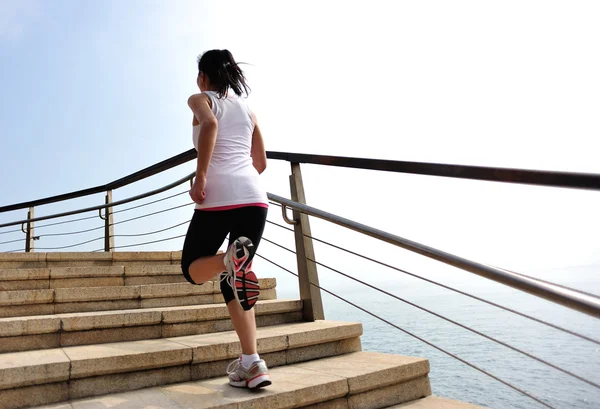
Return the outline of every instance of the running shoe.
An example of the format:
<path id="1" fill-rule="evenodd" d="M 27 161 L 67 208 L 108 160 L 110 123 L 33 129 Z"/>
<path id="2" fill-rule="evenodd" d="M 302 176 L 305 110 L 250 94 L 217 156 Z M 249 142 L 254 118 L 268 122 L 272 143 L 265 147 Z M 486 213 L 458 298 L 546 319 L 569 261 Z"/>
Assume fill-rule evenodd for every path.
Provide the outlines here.
<path id="1" fill-rule="evenodd" d="M 229 378 L 229 384 L 234 387 L 254 389 L 266 387 L 272 384 L 268 373 L 268 369 L 264 360 L 255 361 L 249 368 L 246 368 L 241 364 L 241 357 L 233 361 L 228 366 L 227 371 Z"/>

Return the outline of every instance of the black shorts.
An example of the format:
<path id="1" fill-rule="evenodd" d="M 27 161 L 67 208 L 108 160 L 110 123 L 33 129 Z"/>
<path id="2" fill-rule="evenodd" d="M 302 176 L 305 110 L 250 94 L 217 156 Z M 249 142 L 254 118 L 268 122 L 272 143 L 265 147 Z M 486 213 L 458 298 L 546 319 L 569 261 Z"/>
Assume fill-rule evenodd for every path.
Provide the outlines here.
<path id="1" fill-rule="evenodd" d="M 229 244 L 240 236 L 248 237 L 257 249 L 263 233 L 267 217 L 268 209 L 260 206 L 248 206 L 229 210 L 210 211 L 204 210 L 195 210 L 185 238 L 181 261 L 182 272 L 188 282 L 199 285 L 204 283 L 195 283 L 189 275 L 189 266 L 200 257 L 215 256 L 229 233 Z M 221 291 L 227 304 L 235 298 L 233 291 L 223 280 L 221 286 Z"/>

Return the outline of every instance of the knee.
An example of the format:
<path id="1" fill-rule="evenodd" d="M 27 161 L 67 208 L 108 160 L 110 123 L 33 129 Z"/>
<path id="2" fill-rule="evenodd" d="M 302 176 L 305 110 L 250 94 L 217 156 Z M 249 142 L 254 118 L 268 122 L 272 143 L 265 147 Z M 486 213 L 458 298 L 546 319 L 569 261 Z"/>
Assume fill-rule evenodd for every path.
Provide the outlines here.
<path id="1" fill-rule="evenodd" d="M 190 284 L 197 285 L 201 285 L 205 283 L 196 283 L 191 277 L 190 272 L 190 268 L 191 262 L 185 261 L 182 257 L 181 266 L 182 273 L 187 282 L 188 281 Z"/>

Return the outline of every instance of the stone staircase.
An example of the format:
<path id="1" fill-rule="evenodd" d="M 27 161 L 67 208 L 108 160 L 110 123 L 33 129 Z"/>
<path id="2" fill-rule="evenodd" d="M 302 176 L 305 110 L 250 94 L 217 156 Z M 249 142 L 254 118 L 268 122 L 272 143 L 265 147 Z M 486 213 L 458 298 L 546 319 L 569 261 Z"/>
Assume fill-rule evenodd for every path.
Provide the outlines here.
<path id="1" fill-rule="evenodd" d="M 124 409 L 143 408 L 315 408 L 326 409 L 351 408 L 468 409 L 477 407 L 430 396 L 429 362 L 425 359 L 361 351 L 362 324 L 330 321 L 302 322 L 302 300 L 277 300 L 275 279 L 261 278 L 261 299 L 256 306 L 259 354 L 269 363 L 273 385 L 261 391 L 239 390 L 226 385 L 225 367 L 242 353 L 217 284 L 214 280 L 198 287 L 185 282 L 180 271 L 180 252 L 118 252 L 114 253 L 50 253 L 0 254 L 0 409 L 15 409 L 43 405 L 47 408 L 83 409 L 100 408 Z"/>

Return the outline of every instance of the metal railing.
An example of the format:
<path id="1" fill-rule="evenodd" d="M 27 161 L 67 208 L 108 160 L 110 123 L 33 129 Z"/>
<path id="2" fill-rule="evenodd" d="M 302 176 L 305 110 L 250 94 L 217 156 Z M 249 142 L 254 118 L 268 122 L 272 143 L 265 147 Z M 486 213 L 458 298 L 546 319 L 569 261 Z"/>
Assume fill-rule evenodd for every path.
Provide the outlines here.
<path id="1" fill-rule="evenodd" d="M 271 203 L 281 207 L 281 216 L 290 228 L 269 220 L 268 222 L 294 233 L 295 249 L 290 249 L 265 237 L 264 240 L 296 255 L 297 274 L 261 254 L 257 256 L 298 277 L 300 297 L 303 301 L 303 318 L 308 321 L 319 320 L 325 317 L 321 295 L 323 291 L 353 306 L 525 395 L 546 407 L 554 408 L 547 402 L 419 336 L 321 286 L 317 266 L 327 269 L 396 300 L 401 301 L 523 355 L 599 390 L 600 384 L 491 336 L 342 272 L 317 260 L 312 242 L 317 241 L 377 264 L 471 298 L 597 345 L 600 341 L 584 334 L 560 326 L 421 276 L 314 237 L 311 232 L 309 216 L 329 222 L 452 266 L 596 318 L 600 318 L 600 298 L 596 295 L 473 261 L 357 222 L 307 205 L 300 163 L 443 177 L 577 189 L 600 190 L 600 175 L 573 173 L 395 161 L 275 152 L 268 152 L 268 159 L 288 161 L 291 165 L 290 184 L 290 199 L 269 193 Z M 117 201 L 112 200 L 113 191 L 174 168 L 196 158 L 196 153 L 193 149 L 105 185 L 27 202 L 0 207 L 0 214 L 27 209 L 27 218 L 0 224 L 0 237 L 5 234 L 24 233 L 26 238 L 0 240 L 0 246 L 24 241 L 23 252 L 35 251 L 34 242 L 46 237 L 75 235 L 102 230 L 102 236 L 69 245 L 50 248 L 38 246 L 38 250 L 57 250 L 76 247 L 96 241 L 103 241 L 103 246 L 95 251 L 111 251 L 181 238 L 182 234 L 131 244 L 115 245 L 115 238 L 144 237 L 167 232 L 187 224 L 188 220 L 151 231 L 114 234 L 116 225 L 162 214 L 173 210 L 192 205 L 189 200 L 184 203 L 115 222 L 114 215 L 166 201 L 187 194 L 186 190 L 147 202 L 124 208 L 123 205 L 153 197 L 192 181 L 194 174 L 190 174 L 158 189 Z M 87 196 L 105 192 L 104 203 L 92 206 L 34 218 L 36 207 Z M 102 218 L 102 226 L 58 233 L 35 235 L 36 229 L 95 219 Z M 38 222 L 58 219 L 97 211 L 98 215 L 38 225 Z M 18 225 L 18 229 L 4 230 Z"/>

